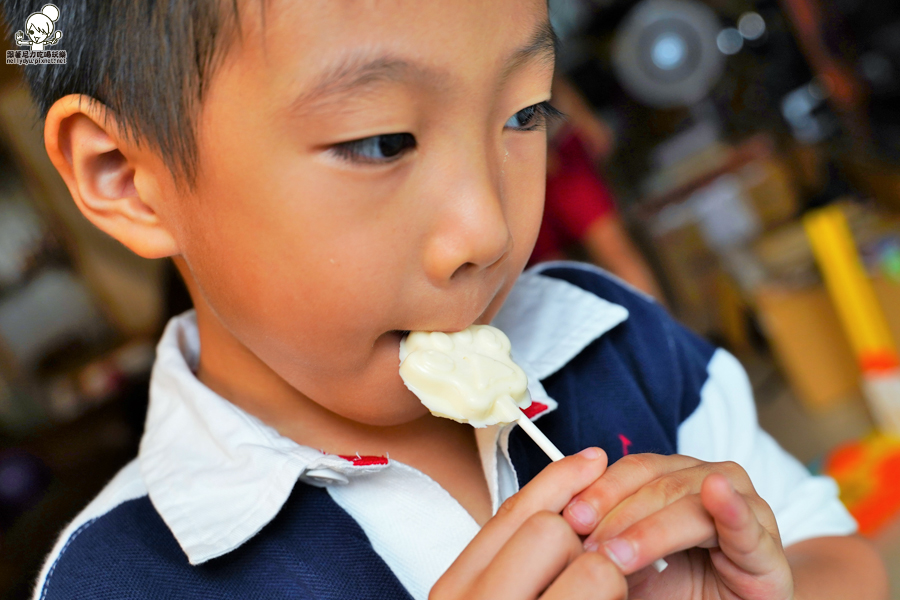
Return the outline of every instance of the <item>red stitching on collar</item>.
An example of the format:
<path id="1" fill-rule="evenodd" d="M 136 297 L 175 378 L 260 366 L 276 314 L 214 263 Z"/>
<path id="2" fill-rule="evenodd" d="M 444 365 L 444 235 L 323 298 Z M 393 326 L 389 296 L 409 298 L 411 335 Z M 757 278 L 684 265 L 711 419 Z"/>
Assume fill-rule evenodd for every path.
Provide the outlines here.
<path id="1" fill-rule="evenodd" d="M 530 419 L 548 410 L 549 406 L 545 404 L 536 401 L 532 401 L 531 405 L 529 407 L 522 409 L 525 415 Z"/>
<path id="2" fill-rule="evenodd" d="M 348 455 L 338 455 L 342 458 L 352 463 L 353 466 L 387 465 L 389 461 L 386 457 L 380 456 L 370 456 Z"/>

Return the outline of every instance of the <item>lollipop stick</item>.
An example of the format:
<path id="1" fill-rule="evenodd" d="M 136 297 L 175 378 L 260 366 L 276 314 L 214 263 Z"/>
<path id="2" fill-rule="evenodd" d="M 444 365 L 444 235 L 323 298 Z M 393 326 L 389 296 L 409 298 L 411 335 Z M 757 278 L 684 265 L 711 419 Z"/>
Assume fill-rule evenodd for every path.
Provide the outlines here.
<path id="1" fill-rule="evenodd" d="M 517 418 L 517 423 L 547 455 L 554 462 L 560 460 L 565 457 L 559 450 L 537 427 L 517 406 L 516 408 L 519 414 Z"/>
<path id="2" fill-rule="evenodd" d="M 565 457 L 558 449 L 517 406 L 516 407 L 510 397 L 507 401 L 513 405 L 518 414 L 516 421 L 519 425 L 531 438 L 547 455 L 554 462 L 560 460 Z M 669 564 L 663 559 L 657 559 L 652 565 L 657 572 L 662 572 Z"/>

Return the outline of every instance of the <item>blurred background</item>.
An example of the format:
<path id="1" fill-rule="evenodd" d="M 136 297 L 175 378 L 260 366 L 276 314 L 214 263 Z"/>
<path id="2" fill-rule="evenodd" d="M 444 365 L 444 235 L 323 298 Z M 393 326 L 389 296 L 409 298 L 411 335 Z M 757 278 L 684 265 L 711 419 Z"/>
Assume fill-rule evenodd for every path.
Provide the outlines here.
<path id="1" fill-rule="evenodd" d="M 813 471 L 831 473 L 841 485 L 842 498 L 887 560 L 895 590 L 900 590 L 900 442 L 900 374 L 896 345 L 900 337 L 900 3 L 888 0 L 550 0 L 552 21 L 562 41 L 553 101 L 569 118 L 550 130 L 546 216 L 532 262 L 565 258 L 594 262 L 655 297 L 690 328 L 734 352 L 750 373 L 763 426 Z M 0 598 L 25 599 L 56 534 L 136 452 L 142 429 L 155 342 L 168 318 L 191 305 L 169 262 L 141 260 L 95 229 L 80 215 L 43 149 L 41 129 L 15 67 L 0 64 Z"/>

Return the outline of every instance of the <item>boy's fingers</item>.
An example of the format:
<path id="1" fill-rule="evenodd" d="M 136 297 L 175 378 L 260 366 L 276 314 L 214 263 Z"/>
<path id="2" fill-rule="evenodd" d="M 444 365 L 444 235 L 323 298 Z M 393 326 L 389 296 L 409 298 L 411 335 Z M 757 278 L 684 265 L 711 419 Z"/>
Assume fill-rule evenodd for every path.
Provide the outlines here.
<path id="1" fill-rule="evenodd" d="M 694 547 L 710 548 L 717 547 L 740 568 L 751 573 L 768 573 L 778 567 L 783 554 L 778 549 L 778 544 L 763 526 L 745 497 L 736 492 L 724 475 L 710 475 L 711 482 L 704 486 L 706 501 L 698 494 L 688 495 L 635 523 L 614 538 L 607 540 L 590 538 L 584 543 L 587 548 L 598 547 L 621 567 L 625 574 L 631 574 L 649 565 L 655 560 L 676 552 Z M 722 523 L 715 517 L 722 516 Z"/>
<path id="2" fill-rule="evenodd" d="M 632 495 L 626 498 L 601 518 L 598 524 L 590 535 L 591 539 L 604 540 L 618 535 L 628 527 L 686 496 L 699 494 L 704 480 L 713 472 L 721 470 L 736 482 L 735 486 L 741 493 L 753 493 L 754 489 L 749 479 L 739 467 L 732 468 L 731 463 L 702 463 L 694 467 L 690 467 L 666 474 L 648 483 Z"/>
<path id="3" fill-rule="evenodd" d="M 758 575 L 771 572 L 780 567 L 784 559 L 777 533 L 777 525 L 772 517 L 770 526 L 774 528 L 774 533 L 766 528 L 745 497 L 738 493 L 726 478 L 718 474 L 708 476 L 703 483 L 701 494 L 701 502 L 713 520 L 717 531 L 718 544 L 723 553 L 737 566 L 747 572 Z"/>
<path id="4" fill-rule="evenodd" d="M 609 466 L 602 478 L 576 497 L 562 514 L 580 535 L 588 535 L 600 520 L 611 510 L 626 498 L 632 495 L 648 483 L 670 472 L 695 466 L 702 463 L 698 460 L 687 456 L 677 455 L 636 454 L 626 456 Z"/>
<path id="5" fill-rule="evenodd" d="M 517 527 L 533 514 L 543 510 L 559 513 L 571 501 L 572 497 L 595 481 L 605 472 L 607 465 L 607 457 L 604 451 L 598 448 L 589 448 L 549 465 L 518 492 L 504 502 L 499 508 L 496 515 L 485 527 Z"/>
<path id="6" fill-rule="evenodd" d="M 496 515 L 490 520 L 446 572 L 455 578 L 457 573 L 474 575 L 480 573 L 527 519 L 538 512 L 545 511 L 558 514 L 566 506 L 573 496 L 585 488 L 604 473 L 607 463 L 606 453 L 598 448 L 589 448 L 575 455 L 569 456 L 549 465 L 517 493 L 501 505 Z"/>
<path id="7" fill-rule="evenodd" d="M 590 534 L 588 539 L 601 540 L 608 539 L 619 534 L 630 526 L 688 495 L 699 493 L 702 480 L 706 473 L 704 465 L 683 469 L 661 476 L 646 484 L 631 495 L 625 498 L 610 510 L 601 516 L 599 522 Z"/>
<path id="8" fill-rule="evenodd" d="M 628 593 L 628 587 L 625 577 L 618 568 L 606 557 L 601 554 L 592 552 L 579 555 L 541 596 L 541 600 L 626 600 Z"/>
<path id="9" fill-rule="evenodd" d="M 578 537 L 558 514 L 549 512 L 540 512 L 529 518 L 499 551 L 494 559 L 477 580 L 473 589 L 475 597 L 489 599 L 499 598 L 520 599 L 534 599 L 552 583 L 566 567 L 584 552 Z"/>
<path id="10" fill-rule="evenodd" d="M 625 457 L 609 467 L 603 477 L 575 498 L 563 514 L 578 533 L 584 536 L 594 532 L 593 537 L 610 537 L 618 534 L 633 523 L 687 495 L 699 493 L 702 482 L 711 472 L 724 472 L 741 492 L 750 493 L 753 486 L 745 472 L 736 462 L 706 463 L 693 458 L 679 455 L 665 456 L 646 454 Z"/>
<path id="11" fill-rule="evenodd" d="M 603 552 L 621 568 L 626 575 L 633 573 L 651 564 L 658 559 L 679 551 L 694 547 L 714 547 L 716 543 L 716 529 L 712 518 L 701 503 L 698 495 L 693 495 L 681 499 L 631 526 L 615 538 L 603 541 L 599 546 L 599 551 Z"/>

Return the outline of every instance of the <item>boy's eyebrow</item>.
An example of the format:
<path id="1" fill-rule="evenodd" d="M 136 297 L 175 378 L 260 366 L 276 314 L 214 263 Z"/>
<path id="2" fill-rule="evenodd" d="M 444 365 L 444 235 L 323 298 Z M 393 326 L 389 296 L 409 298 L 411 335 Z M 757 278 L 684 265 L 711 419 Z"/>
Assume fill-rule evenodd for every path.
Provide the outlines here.
<path id="1" fill-rule="evenodd" d="M 441 72 L 401 59 L 388 56 L 382 56 L 365 62 L 359 56 L 343 61 L 322 76 L 317 84 L 294 100 L 291 105 L 291 111 L 301 112 L 309 109 L 310 105 L 318 103 L 330 103 L 353 93 L 358 93 L 360 89 L 377 82 L 400 82 L 412 78 L 426 81 L 438 87 L 447 80 Z"/>
<path id="2" fill-rule="evenodd" d="M 291 103 L 290 112 L 303 112 L 309 109 L 311 104 L 330 102 L 352 93 L 357 93 L 360 89 L 377 82 L 401 82 L 412 78 L 423 81 L 436 88 L 446 86 L 447 76 L 444 72 L 398 58 L 383 56 L 364 62 L 358 57 L 345 61 L 326 73 L 311 89 L 303 93 Z M 501 77 L 504 79 L 523 63 L 534 58 L 540 58 L 553 64 L 559 45 L 559 40 L 548 21 L 543 21 L 526 44 L 512 53 L 506 64 Z"/>
<path id="3" fill-rule="evenodd" d="M 504 78 L 524 62 L 536 57 L 546 60 L 553 64 L 558 53 L 560 41 L 549 21 L 545 19 L 538 27 L 527 44 L 513 53 L 504 70 Z"/>

